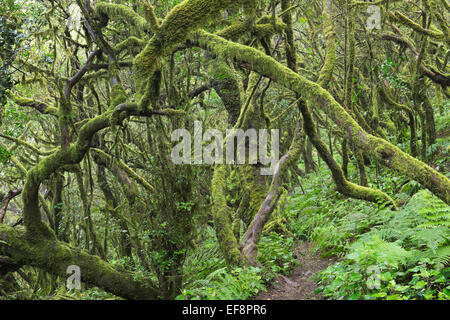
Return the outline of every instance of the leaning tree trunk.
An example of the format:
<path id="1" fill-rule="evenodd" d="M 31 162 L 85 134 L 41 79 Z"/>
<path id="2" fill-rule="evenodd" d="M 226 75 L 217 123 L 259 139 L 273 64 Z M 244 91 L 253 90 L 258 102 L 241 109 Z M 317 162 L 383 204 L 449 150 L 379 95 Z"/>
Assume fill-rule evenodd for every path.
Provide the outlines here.
<path id="1" fill-rule="evenodd" d="M 252 69 L 298 93 L 311 105 L 322 109 L 345 132 L 344 136 L 354 145 L 386 166 L 417 181 L 445 202 L 450 204 L 450 180 L 431 167 L 405 153 L 400 149 L 383 139 L 367 133 L 357 123 L 333 97 L 330 93 L 319 85 L 299 75 L 260 51 L 246 46 L 237 44 L 220 37 L 204 31 L 199 31 L 194 36 L 199 46 L 214 52 L 218 52 L 229 57 L 248 63 Z"/>

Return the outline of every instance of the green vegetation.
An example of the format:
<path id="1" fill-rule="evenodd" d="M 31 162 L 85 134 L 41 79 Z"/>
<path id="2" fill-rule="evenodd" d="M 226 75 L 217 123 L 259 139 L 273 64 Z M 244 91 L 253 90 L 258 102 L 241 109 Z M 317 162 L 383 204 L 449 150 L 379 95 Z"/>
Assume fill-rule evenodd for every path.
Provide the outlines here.
<path id="1" fill-rule="evenodd" d="M 274 293 L 279 285 L 305 293 L 305 297 L 333 299 L 408 299 L 449 300 L 450 266 L 450 90 L 450 12 L 448 0 L 390 1 L 222 0 L 57 0 L 0 0 L 0 299 L 165 299 L 170 300 L 280 298 Z M 221 149 L 236 139 L 226 133 L 233 129 L 258 133 L 258 161 L 205 163 L 209 151 L 218 157 Z M 174 138 L 179 133 L 191 133 L 182 150 L 184 158 L 195 160 L 176 164 L 173 152 L 182 144 Z M 271 176 L 262 174 L 269 151 L 278 154 Z M 243 155 L 252 156 L 250 139 L 243 141 Z M 370 4 L 381 10 L 379 17 L 367 10 Z M 202 134 L 214 132 L 209 144 Z M 260 132 L 269 132 L 265 146 Z M 200 120 L 204 132 L 195 130 Z"/>
<path id="2" fill-rule="evenodd" d="M 404 185 L 397 196 L 407 203 L 398 211 L 372 206 L 362 206 L 353 200 L 340 200 L 339 195 L 329 196 L 330 191 L 322 193 L 324 188 L 316 188 L 320 183 L 320 178 L 305 186 L 305 190 L 311 187 L 307 195 L 294 195 L 285 214 L 289 217 L 289 227 L 298 238 L 314 242 L 322 255 L 334 255 L 341 257 L 338 262 L 315 276 L 320 288 L 316 289 L 330 299 L 449 299 L 449 264 L 450 254 L 449 239 L 450 207 L 425 190 L 416 191 L 411 183 Z"/>

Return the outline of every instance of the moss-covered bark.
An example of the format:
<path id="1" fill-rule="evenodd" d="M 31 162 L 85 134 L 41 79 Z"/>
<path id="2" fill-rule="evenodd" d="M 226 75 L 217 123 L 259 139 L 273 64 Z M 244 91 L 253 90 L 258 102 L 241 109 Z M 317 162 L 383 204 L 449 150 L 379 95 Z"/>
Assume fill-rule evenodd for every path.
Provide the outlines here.
<path id="1" fill-rule="evenodd" d="M 9 95 L 14 102 L 21 106 L 27 107 L 31 107 L 43 114 L 49 114 L 55 116 L 56 116 L 58 111 L 56 107 L 50 106 L 45 103 L 41 101 L 36 100 L 23 97 L 20 96 L 12 92 L 9 92 Z"/>
<path id="2" fill-rule="evenodd" d="M 76 179 L 78 186 L 83 209 L 83 222 L 85 226 L 86 236 L 86 242 L 89 249 L 89 244 L 92 243 L 92 247 L 90 251 L 92 254 L 96 254 L 100 256 L 103 260 L 106 257 L 103 248 L 99 242 L 96 234 L 91 216 L 91 207 L 86 190 L 84 186 L 84 182 L 83 175 L 79 167 L 75 174 L 76 175 Z"/>
<path id="3" fill-rule="evenodd" d="M 284 191 L 282 183 L 286 176 L 290 167 L 298 158 L 303 148 L 304 139 L 301 139 L 301 123 L 298 123 L 289 151 L 279 161 L 275 169 L 270 188 L 268 193 L 254 217 L 253 217 L 252 222 L 242 240 L 240 246 L 245 262 L 252 265 L 257 265 L 257 245 L 262 233 L 264 227 L 269 220 L 277 204 L 280 197 Z"/>
<path id="4" fill-rule="evenodd" d="M 201 62 L 197 69 L 188 67 L 186 81 L 179 81 L 176 68 L 180 51 L 196 43 L 207 49 L 216 60 L 209 71 L 214 77 L 212 86 L 222 99 L 229 114 L 231 124 L 244 128 L 267 128 L 271 122 L 264 113 L 264 97 L 273 80 L 296 93 L 296 101 L 304 120 L 304 130 L 308 136 L 307 153 L 308 164 L 312 164 L 312 144 L 330 168 L 338 190 L 349 196 L 376 202 L 393 202 L 387 194 L 350 183 L 325 143 L 321 140 L 319 127 L 315 122 L 327 125 L 329 116 L 338 126 L 337 134 L 343 141 L 344 170 L 348 151 L 352 150 L 361 173 L 361 184 L 366 184 L 363 156 L 370 156 L 427 187 L 448 203 L 450 186 L 447 178 L 379 137 L 376 130 L 383 115 L 378 108 L 377 94 L 372 87 L 372 105 L 365 108 L 364 103 L 370 104 L 370 99 L 353 102 L 354 74 L 360 76 L 355 64 L 357 43 L 361 35 L 355 33 L 356 16 L 354 7 L 367 4 L 348 0 L 339 3 L 323 0 L 323 34 L 326 38 L 326 57 L 320 49 L 320 30 L 311 31 L 316 17 L 307 18 L 311 37 L 308 41 L 317 57 L 310 66 L 300 72 L 310 72 L 317 82 L 311 82 L 297 73 L 298 56 L 296 52 L 291 11 L 296 8 L 290 0 L 271 1 L 272 16 L 258 17 L 260 0 L 239 1 L 185 0 L 171 10 L 164 20 L 159 20 L 149 0 L 140 2 L 144 9 L 143 17 L 137 13 L 137 0 L 130 6 L 98 1 L 94 11 L 89 8 L 89 1 L 76 0 L 84 15 L 83 33 L 87 44 L 68 38 L 56 39 L 57 28 L 50 27 L 48 32 L 67 52 L 67 68 L 54 49 L 56 63 L 48 69 L 17 59 L 25 71 L 54 78 L 55 87 L 49 80 L 49 92 L 59 94 L 53 107 L 50 103 L 11 94 L 11 98 L 19 104 L 58 118 L 59 130 L 53 138 L 61 140 L 57 149 L 41 151 L 25 139 L 0 134 L 25 150 L 24 155 L 18 157 L 31 167 L 28 171 L 12 156 L 11 161 L 27 176 L 23 192 L 23 213 L 26 230 L 25 234 L 0 226 L 0 235 L 10 247 L 0 242 L 0 255 L 13 269 L 21 264 L 36 266 L 54 274 L 63 275 L 65 263 L 81 264 L 89 282 L 126 297 L 158 297 L 151 283 L 149 290 L 95 257 L 75 250 L 58 241 L 57 228 L 62 210 L 52 210 L 38 189 L 49 180 L 56 183 L 51 191 L 54 209 L 62 200 L 62 173 L 80 164 L 93 144 L 93 137 L 101 130 L 111 127 L 118 138 L 117 150 L 132 140 L 130 127 L 144 124 L 139 120 L 123 121 L 130 116 L 183 115 L 191 121 L 191 114 L 175 109 L 181 106 L 190 111 L 197 107 L 189 96 L 191 86 L 203 81 Z M 99 158 L 99 183 L 106 199 L 108 215 L 115 215 L 118 204 L 108 187 L 104 171 L 107 166 L 119 180 L 133 212 L 142 209 L 137 202 L 146 201 L 139 197 L 137 183 L 150 193 L 151 213 L 152 225 L 169 224 L 171 235 L 155 236 L 151 246 L 166 250 L 171 258 L 160 263 L 155 259 L 151 263 L 160 283 L 159 293 L 171 299 L 179 293 L 182 282 L 181 268 L 186 254 L 177 254 L 186 248 L 191 229 L 191 218 L 186 212 L 195 194 L 192 189 L 192 176 L 181 174 L 168 164 L 170 160 L 165 152 L 169 143 L 164 141 L 165 129 L 175 127 L 178 121 L 154 124 L 147 120 L 147 138 L 152 154 L 143 156 L 150 164 L 140 164 L 137 168 L 155 170 L 144 178 L 124 162 L 105 152 L 105 145 L 96 154 Z M 255 173 L 260 169 L 249 165 L 238 168 L 242 200 L 234 216 L 227 204 L 227 166 L 220 165 L 215 168 L 212 182 L 213 218 L 219 243 L 229 266 L 243 263 L 242 252 L 248 261 L 255 262 L 256 245 L 262 231 L 282 192 L 282 180 L 287 170 L 298 170 L 295 164 L 303 140 L 296 137 L 287 155 L 281 159 L 267 197 L 265 181 Z M 449 40 L 448 24 L 436 6 L 437 0 L 428 0 L 421 3 L 425 7 L 422 26 L 395 11 L 392 18 L 409 27 L 423 39 L 419 52 L 414 48 L 414 42 L 406 37 L 392 24 L 395 34 L 386 37 L 410 48 L 417 64 L 413 81 L 415 90 L 422 85 L 417 80 L 424 74 L 446 89 L 450 79 L 444 71 L 448 56 L 443 68 L 439 56 L 427 57 L 428 52 L 437 49 L 432 39 Z M 342 4 L 346 5 L 349 13 L 347 67 L 343 88 L 332 82 L 338 44 L 333 21 L 339 22 L 332 8 Z M 422 136 L 422 151 L 435 142 L 434 110 L 425 93 L 421 98 L 415 91 L 416 108 L 409 112 L 413 156 L 416 149 L 415 111 L 421 116 Z M 130 255 L 136 251 L 142 263 L 152 258 L 142 257 L 143 247 L 124 215 L 116 214 L 120 227 L 128 232 L 128 237 L 123 237 L 121 254 Z M 94 243 L 94 252 L 103 256 L 90 216 L 90 202 L 82 174 L 78 170 L 76 177 L 87 223 L 84 229 Z M 219 11 L 234 4 L 236 8 L 245 3 L 244 20 L 214 21 Z M 271 35 L 284 32 L 287 67 L 276 61 L 285 61 L 281 50 L 272 48 Z M 79 67 L 78 58 L 86 53 L 87 62 L 72 78 L 56 75 L 55 65 L 68 74 Z M 234 66 L 252 71 L 246 94 Z M 116 30 L 110 26 L 107 34 L 102 31 L 110 20 L 130 22 L 130 30 Z M 214 35 L 196 30 L 209 24 L 214 28 L 229 22 L 229 26 Z M 240 219 L 252 225 L 239 248 Z M 200 56 L 193 49 L 183 56 L 187 65 Z M 333 98 L 330 90 L 345 92 L 343 106 Z M 133 62 L 134 70 L 127 74 L 119 68 L 131 67 L 131 59 L 142 49 Z M 51 228 L 42 220 L 39 205 L 46 211 Z M 165 71 L 165 56 L 172 54 L 169 73 Z M 224 39 L 246 39 L 247 47 Z M 272 79 L 261 93 L 258 86 L 266 81 L 265 77 Z M 91 97 L 84 102 L 84 95 L 96 97 L 98 117 Z M 438 32 L 431 22 L 433 16 L 437 20 L 442 30 Z M 319 16 L 320 4 L 314 2 L 312 11 Z M 158 110 L 158 105 L 167 102 L 174 107 Z M 324 122 L 319 111 L 311 112 L 314 108 L 321 109 L 328 117 Z M 108 44 L 122 36 L 127 39 L 116 45 Z M 427 65 L 435 58 L 440 71 Z M 372 115 L 371 121 L 365 121 L 362 109 Z M 126 80 L 136 81 L 138 95 L 132 96 L 136 88 Z M 100 77 L 103 81 L 98 91 L 93 88 Z M 281 3 L 282 13 L 276 18 L 276 8 Z M 207 187 L 201 192 L 204 197 L 210 192 Z M 387 101 L 396 108 L 400 104 L 391 101 Z M 63 46 L 66 40 L 75 46 Z M 332 145 L 330 125 L 329 136 L 330 149 Z M 266 54 L 256 48 L 261 44 Z M 131 241 L 131 237 L 136 250 L 132 252 Z M 96 46 L 101 49 L 87 53 Z M 381 0 L 370 4 L 387 3 Z M 282 119 L 284 112 L 274 119 Z M 165 268 L 167 260 L 173 264 Z M 340 92 L 334 95 L 340 101 Z"/>
<path id="5" fill-rule="evenodd" d="M 365 132 L 358 124 L 333 97 L 328 91 L 322 88 L 317 84 L 295 73 L 262 52 L 246 46 L 233 43 L 204 31 L 198 31 L 196 37 L 199 45 L 213 52 L 248 63 L 253 70 L 282 84 L 288 88 L 302 95 L 309 104 L 321 108 L 339 126 L 344 129 L 345 135 L 349 140 L 353 144 L 369 155 L 374 157 L 388 167 L 417 181 L 427 188 L 444 201 L 450 203 L 450 180 L 430 167 L 406 154 L 402 150 L 383 139 L 373 136 Z"/>
<path id="6" fill-rule="evenodd" d="M 125 100 L 123 89 L 116 87 L 111 96 L 112 106 L 104 113 L 99 115 L 85 123 L 80 129 L 77 140 L 63 148 L 59 148 L 52 154 L 44 158 L 35 166 L 28 171 L 22 194 L 23 204 L 23 218 L 26 229 L 25 236 L 19 236 L 23 240 L 17 243 L 19 251 L 11 250 L 10 255 L 14 260 L 24 264 L 34 265 L 55 274 L 61 274 L 66 271 L 59 263 L 69 260 L 86 270 L 86 281 L 96 284 L 111 292 L 116 292 L 124 297 L 138 297 L 157 298 L 154 289 L 147 291 L 134 281 L 129 282 L 131 277 L 122 275 L 105 262 L 99 262 L 100 258 L 83 253 L 75 254 L 74 250 L 61 242 L 57 241 L 54 233 L 41 219 L 39 207 L 39 188 L 42 182 L 58 171 L 69 165 L 80 163 L 91 146 L 94 134 L 101 130 L 110 126 L 119 124 L 127 117 L 134 114 L 135 110 L 121 110 L 120 105 L 114 105 Z M 150 116 L 158 113 L 149 112 L 142 115 Z M 18 235 L 13 234 L 12 241 L 18 239 Z M 20 254 L 26 255 L 29 259 L 25 259 Z"/>
<path id="7" fill-rule="evenodd" d="M 95 9 L 95 13 L 99 16 L 105 16 L 112 19 L 120 19 L 136 28 L 138 32 L 147 32 L 152 29 L 151 24 L 147 22 L 147 20 L 139 15 L 131 8 L 125 5 L 105 2 L 97 2 Z"/>
<path id="8" fill-rule="evenodd" d="M 214 17 L 221 11 L 237 1 L 230 0 L 187 0 L 173 8 L 162 22 L 160 27 L 156 33 L 141 52 L 135 59 L 136 80 L 138 88 L 142 94 L 151 87 L 148 82 L 156 68 L 156 64 L 161 57 L 171 52 L 175 46 L 186 40 L 190 32 L 204 25 Z M 237 3 L 243 2 L 241 0 Z"/>
<path id="9" fill-rule="evenodd" d="M 212 61 L 209 71 L 212 86 L 223 102 L 228 114 L 229 122 L 233 127 L 239 117 L 241 106 L 243 103 L 240 88 L 238 81 L 239 81 L 237 74 L 223 61 L 218 58 L 213 63 Z"/>
<path id="10" fill-rule="evenodd" d="M 107 291 L 121 297 L 129 299 L 158 299 L 158 294 L 157 289 L 148 282 L 144 281 L 136 281 L 132 275 L 118 271 L 109 264 L 98 257 L 91 255 L 84 251 L 71 248 L 62 242 L 51 239 L 41 239 L 38 241 L 31 241 L 22 233 L 15 229 L 5 225 L 0 225 L 0 255 L 10 257 L 15 264 L 22 265 L 28 265 L 40 268 L 50 273 L 61 276 L 63 280 L 68 277 L 67 272 L 67 268 L 71 265 L 76 265 L 80 267 L 82 281 L 103 288 Z"/>
<path id="11" fill-rule="evenodd" d="M 395 102 L 390 96 L 386 90 L 383 85 L 378 87 L 378 92 L 380 97 L 383 101 L 391 106 L 395 107 L 396 109 L 405 111 L 408 115 L 409 119 L 410 133 L 410 152 L 413 157 L 417 157 L 418 153 L 417 148 L 417 140 L 416 123 L 415 119 L 414 112 L 411 108 L 406 105 Z"/>
<path id="12" fill-rule="evenodd" d="M 105 167 L 94 155 L 93 159 L 97 164 L 97 178 L 98 184 L 105 198 L 106 203 L 105 208 L 113 217 L 117 219 L 120 227 L 122 231 L 120 234 L 120 238 L 119 251 L 121 256 L 132 257 L 132 250 L 130 230 L 129 229 L 126 220 L 122 218 L 120 214 L 116 214 L 118 203 L 110 187 L 106 178 L 106 172 Z M 104 246 L 105 254 L 107 251 L 106 245 Z"/>
<path id="13" fill-rule="evenodd" d="M 212 192 L 213 204 L 212 213 L 217 237 L 222 253 L 223 253 L 228 265 L 233 266 L 240 265 L 242 261 L 241 258 L 241 254 L 239 249 L 237 240 L 232 229 L 232 222 L 230 210 L 227 205 L 226 196 L 226 187 L 227 167 L 224 165 L 217 165 L 215 168 L 212 183 L 211 194 Z"/>

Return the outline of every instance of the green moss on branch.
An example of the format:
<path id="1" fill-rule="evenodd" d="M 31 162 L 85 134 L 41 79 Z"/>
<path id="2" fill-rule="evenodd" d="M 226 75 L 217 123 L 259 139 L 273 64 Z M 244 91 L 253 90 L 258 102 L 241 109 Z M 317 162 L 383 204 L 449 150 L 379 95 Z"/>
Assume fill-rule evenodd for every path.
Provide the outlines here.
<path id="1" fill-rule="evenodd" d="M 188 38 L 189 33 L 207 24 L 212 19 L 219 14 L 220 10 L 226 9 L 230 5 L 236 2 L 232 0 L 187 0 L 176 6 L 169 12 L 156 33 L 141 52 L 135 59 L 136 84 L 140 93 L 144 94 L 147 87 L 147 83 L 156 69 L 159 59 L 169 53 L 179 44 Z"/>
<path id="2" fill-rule="evenodd" d="M 19 265 L 27 265 L 39 268 L 55 275 L 61 276 L 64 282 L 67 277 L 67 268 L 72 265 L 76 265 L 80 267 L 82 281 L 102 288 L 106 291 L 121 297 L 128 299 L 158 299 L 158 294 L 157 290 L 150 280 L 140 281 L 136 281 L 131 274 L 126 274 L 115 269 L 113 266 L 96 256 L 91 255 L 84 251 L 72 248 L 62 242 L 54 240 L 42 240 L 38 242 L 28 240 L 22 232 L 1 223 L 0 228 L 0 255 L 8 256 Z"/>
<path id="3" fill-rule="evenodd" d="M 339 127 L 343 128 L 349 141 L 390 168 L 417 181 L 447 203 L 450 203 L 450 180 L 434 169 L 408 155 L 397 147 L 382 139 L 366 133 L 358 124 L 333 97 L 330 92 L 322 88 L 317 84 L 299 75 L 260 51 L 250 47 L 230 42 L 224 39 L 204 31 L 198 31 L 195 36 L 198 45 L 217 54 L 232 58 L 248 63 L 252 69 L 269 78 L 302 95 L 307 102 L 322 109 Z"/>
<path id="4" fill-rule="evenodd" d="M 227 169 L 225 165 L 217 165 L 214 170 L 214 173 L 212 181 L 212 191 L 213 205 L 212 212 L 216 233 L 221 251 L 223 252 L 228 265 L 233 266 L 240 265 L 242 261 L 241 258 L 241 254 L 239 249 L 237 240 L 233 232 L 231 220 L 231 215 L 227 203 L 225 193 L 226 195 L 226 181 Z"/>
<path id="5" fill-rule="evenodd" d="M 142 17 L 138 14 L 131 8 L 125 5 L 103 2 L 98 2 L 95 9 L 98 16 L 104 15 L 111 19 L 120 19 L 128 24 L 128 23 L 136 27 L 139 31 L 143 32 L 150 29 L 146 19 Z"/>

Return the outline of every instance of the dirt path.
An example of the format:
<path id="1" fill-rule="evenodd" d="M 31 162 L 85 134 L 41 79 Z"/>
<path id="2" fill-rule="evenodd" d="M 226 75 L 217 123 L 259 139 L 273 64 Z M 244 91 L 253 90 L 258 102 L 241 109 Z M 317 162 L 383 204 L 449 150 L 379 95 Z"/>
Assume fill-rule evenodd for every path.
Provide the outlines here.
<path id="1" fill-rule="evenodd" d="M 316 253 L 311 252 L 312 243 L 300 243 L 297 248 L 296 251 L 300 265 L 292 272 L 290 277 L 281 276 L 271 285 L 267 288 L 267 292 L 262 292 L 253 298 L 259 300 L 321 300 L 323 297 L 314 293 L 314 291 L 317 287 L 314 281 L 308 279 L 312 274 L 325 269 L 330 265 L 336 262 L 336 258 L 322 258 Z"/>

